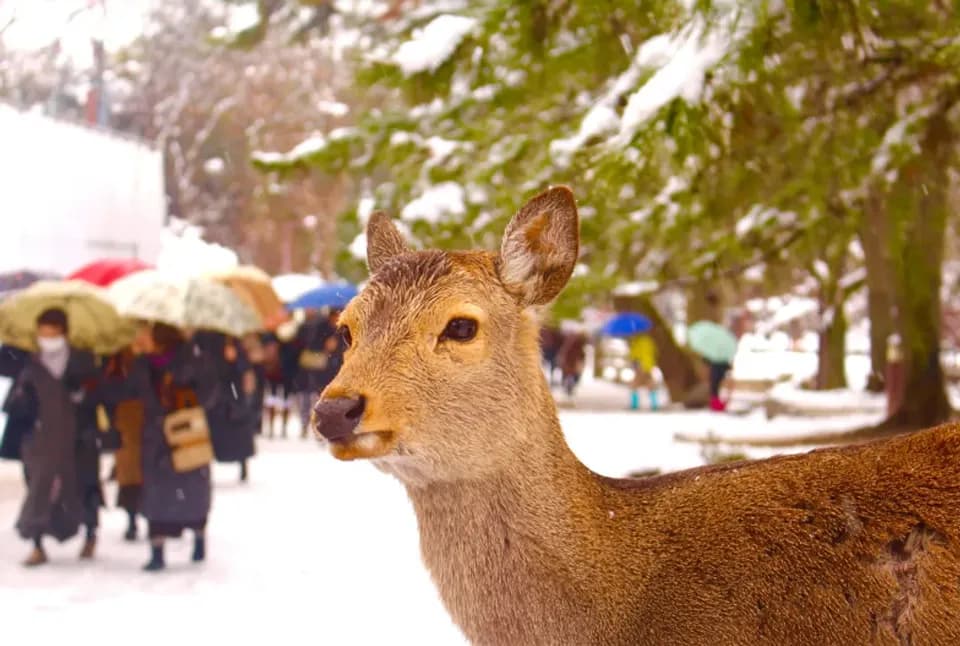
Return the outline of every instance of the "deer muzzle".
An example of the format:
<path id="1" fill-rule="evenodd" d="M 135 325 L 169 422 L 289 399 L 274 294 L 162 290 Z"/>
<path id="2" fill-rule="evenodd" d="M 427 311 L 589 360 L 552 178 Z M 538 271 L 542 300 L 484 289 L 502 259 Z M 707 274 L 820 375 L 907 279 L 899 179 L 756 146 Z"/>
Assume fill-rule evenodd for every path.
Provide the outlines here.
<path id="1" fill-rule="evenodd" d="M 315 405 L 312 412 L 312 424 L 314 431 L 330 441 L 340 441 L 348 439 L 354 436 L 354 432 L 360 422 L 366 407 L 366 399 L 362 397 L 342 397 L 327 399 L 321 398 Z"/>

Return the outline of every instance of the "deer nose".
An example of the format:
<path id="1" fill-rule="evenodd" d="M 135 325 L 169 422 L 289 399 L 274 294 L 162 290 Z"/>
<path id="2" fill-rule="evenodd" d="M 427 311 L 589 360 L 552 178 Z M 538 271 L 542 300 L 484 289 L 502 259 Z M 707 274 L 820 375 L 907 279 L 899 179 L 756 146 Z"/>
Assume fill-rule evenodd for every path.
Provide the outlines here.
<path id="1" fill-rule="evenodd" d="M 364 397 L 360 396 L 354 398 L 342 397 L 318 400 L 313 409 L 313 424 L 315 431 L 329 440 L 337 440 L 345 438 L 351 435 L 358 425 L 364 412 L 366 401 Z"/>

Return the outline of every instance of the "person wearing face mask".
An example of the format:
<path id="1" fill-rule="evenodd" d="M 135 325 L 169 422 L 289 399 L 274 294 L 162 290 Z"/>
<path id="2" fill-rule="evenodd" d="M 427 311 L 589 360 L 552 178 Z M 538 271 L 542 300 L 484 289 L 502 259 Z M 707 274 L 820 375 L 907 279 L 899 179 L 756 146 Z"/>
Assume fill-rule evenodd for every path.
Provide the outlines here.
<path id="1" fill-rule="evenodd" d="M 54 308 L 42 312 L 37 320 L 37 352 L 29 357 L 11 392 L 6 408 L 15 413 L 34 413 L 35 423 L 23 441 L 21 452 L 27 481 L 27 492 L 16 526 L 20 536 L 34 542 L 34 549 L 23 565 L 36 566 L 48 561 L 41 541 L 45 535 L 63 542 L 75 535 L 81 524 L 86 526 L 86 538 L 80 554 L 81 560 L 94 557 L 99 508 L 102 502 L 99 478 L 99 454 L 97 446 L 94 393 L 97 382 L 97 371 L 93 355 L 71 348 L 67 342 L 68 321 L 64 310 Z"/>

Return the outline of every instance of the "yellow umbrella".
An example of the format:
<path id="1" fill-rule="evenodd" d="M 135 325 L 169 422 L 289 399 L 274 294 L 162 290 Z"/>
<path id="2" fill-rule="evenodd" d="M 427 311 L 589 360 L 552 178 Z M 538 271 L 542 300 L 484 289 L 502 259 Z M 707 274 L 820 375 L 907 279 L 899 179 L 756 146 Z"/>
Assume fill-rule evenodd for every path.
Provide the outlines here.
<path id="1" fill-rule="evenodd" d="M 228 287 L 258 314 L 266 329 L 273 329 L 287 318 L 286 310 L 271 283 L 271 278 L 266 272 L 252 265 L 246 265 L 213 274 L 209 277 Z"/>
<path id="2" fill-rule="evenodd" d="M 120 316 L 102 289 L 85 282 L 72 281 L 40 281 L 0 303 L 0 342 L 31 351 L 36 351 L 36 320 L 43 311 L 53 308 L 60 308 L 67 314 L 69 331 L 69 342 L 74 347 L 103 355 L 114 353 L 129 344 L 135 335 L 135 328 L 132 322 Z"/>

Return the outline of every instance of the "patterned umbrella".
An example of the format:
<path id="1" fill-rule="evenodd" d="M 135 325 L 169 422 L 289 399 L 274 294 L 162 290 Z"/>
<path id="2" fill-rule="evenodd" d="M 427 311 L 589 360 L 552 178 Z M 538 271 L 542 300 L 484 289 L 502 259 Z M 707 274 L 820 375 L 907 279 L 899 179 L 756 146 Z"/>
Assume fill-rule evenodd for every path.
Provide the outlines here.
<path id="1" fill-rule="evenodd" d="M 227 286 L 232 290 L 249 306 L 256 311 L 266 329 L 273 329 L 287 318 L 286 312 L 281 301 L 271 283 L 271 278 L 267 273 L 256 267 L 247 265 L 238 267 L 211 275 L 212 279 Z"/>
<path id="2" fill-rule="evenodd" d="M 105 258 L 87 264 L 70 274 L 67 278 L 73 280 L 82 280 L 101 287 L 106 287 L 117 280 L 130 274 L 152 268 L 149 264 L 135 258 Z"/>
<path id="3" fill-rule="evenodd" d="M 209 278 L 186 278 L 168 275 L 155 270 L 148 270 L 132 274 L 113 283 L 108 290 L 110 298 L 121 314 L 131 318 L 165 323 L 180 328 L 202 329 L 222 332 L 237 337 L 264 328 L 258 315 L 229 288 Z"/>
<path id="4" fill-rule="evenodd" d="M 5 300 L 0 306 L 0 342 L 35 352 L 36 319 L 45 309 L 60 308 L 68 315 L 69 343 L 75 347 L 101 354 L 112 354 L 130 343 L 135 331 L 132 324 L 120 316 L 103 290 L 81 281 L 40 281 Z"/>

